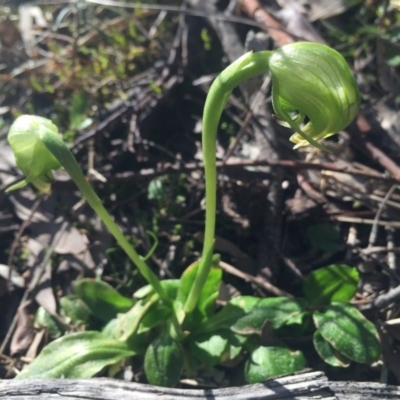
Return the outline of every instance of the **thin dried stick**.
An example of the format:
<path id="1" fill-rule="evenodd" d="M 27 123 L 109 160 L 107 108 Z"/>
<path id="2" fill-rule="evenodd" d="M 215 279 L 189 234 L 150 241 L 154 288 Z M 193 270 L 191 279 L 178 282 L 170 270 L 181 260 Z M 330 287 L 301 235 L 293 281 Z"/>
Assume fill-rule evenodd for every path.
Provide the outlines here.
<path id="1" fill-rule="evenodd" d="M 13 267 L 12 262 L 17 248 L 22 235 L 25 230 L 30 224 L 34 215 L 38 208 L 42 200 L 42 198 L 38 198 L 34 203 L 28 217 L 21 225 L 10 247 L 10 252 L 7 260 L 7 264 L 9 268 L 8 280 L 12 279 L 11 278 Z"/>
<path id="2" fill-rule="evenodd" d="M 255 277 L 249 274 L 239 270 L 226 262 L 220 261 L 219 265 L 220 265 L 221 269 L 230 274 L 238 277 L 248 282 L 255 284 L 271 293 L 272 293 L 278 296 L 283 296 L 293 298 L 291 294 L 282 290 L 270 283 L 263 279 L 259 277 Z"/>
<path id="3" fill-rule="evenodd" d="M 290 43 L 294 42 L 294 37 L 288 33 L 280 23 L 266 12 L 257 0 L 242 0 L 240 3 L 245 12 L 252 17 L 263 26 L 263 27 L 275 42 L 279 46 Z"/>
<path id="4" fill-rule="evenodd" d="M 256 160 L 232 161 L 225 163 L 222 161 L 217 161 L 217 168 L 241 168 L 261 166 L 281 167 L 286 169 L 299 170 L 307 169 L 320 171 L 327 170 L 345 173 L 350 175 L 363 177 L 383 181 L 389 183 L 400 184 L 400 177 L 392 177 L 376 172 L 366 171 L 329 162 L 314 163 L 314 162 L 287 160 L 270 160 Z M 146 177 L 146 178 L 159 176 L 164 174 L 190 172 L 191 171 L 202 170 L 204 167 L 203 163 L 192 162 L 184 164 L 160 163 L 156 169 L 147 169 L 137 172 L 125 172 L 117 174 L 113 176 L 106 176 L 107 180 L 111 182 L 124 182 Z"/>
<path id="5" fill-rule="evenodd" d="M 346 222 L 360 224 L 372 225 L 376 223 L 377 225 L 382 226 L 389 227 L 400 228 L 400 221 L 381 221 L 375 222 L 375 220 L 371 219 L 360 218 L 354 217 L 343 216 L 337 215 L 339 216 L 330 216 L 330 219 L 333 220 L 341 222 Z"/>
<path id="6" fill-rule="evenodd" d="M 378 226 L 378 223 L 385 208 L 397 185 L 393 185 L 386 194 L 382 201 L 376 214 L 374 219 L 374 223 L 371 230 L 369 238 L 369 246 L 367 247 L 371 247 L 375 242 L 377 237 Z"/>

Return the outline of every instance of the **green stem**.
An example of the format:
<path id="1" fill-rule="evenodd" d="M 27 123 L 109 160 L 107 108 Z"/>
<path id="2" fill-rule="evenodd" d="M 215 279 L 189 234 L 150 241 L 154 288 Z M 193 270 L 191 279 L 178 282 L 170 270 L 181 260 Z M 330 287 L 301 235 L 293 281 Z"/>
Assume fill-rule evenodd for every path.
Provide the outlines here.
<path id="1" fill-rule="evenodd" d="M 266 51 L 255 53 L 247 53 L 225 69 L 214 81 L 209 91 L 204 108 L 202 142 L 205 173 L 205 188 L 206 206 L 205 231 L 203 248 L 200 263 L 194 283 L 185 304 L 185 310 L 187 313 L 192 311 L 196 306 L 211 267 L 214 243 L 216 214 L 216 191 L 217 185 L 216 162 L 216 136 L 221 116 L 227 102 L 232 91 L 243 82 L 256 76 L 265 73 L 269 71 L 268 63 L 272 52 Z"/>
<path id="2" fill-rule="evenodd" d="M 108 229 L 122 248 L 137 267 L 142 275 L 153 288 L 163 301 L 170 305 L 171 301 L 167 294 L 162 287 L 156 275 L 151 270 L 141 256 L 135 250 L 120 230 L 103 205 L 101 201 L 88 182 L 82 172 L 76 160 L 66 145 L 59 136 L 52 134 L 44 133 L 41 138 L 46 147 L 57 159 L 69 174 L 85 198 L 88 203 L 102 220 Z"/>

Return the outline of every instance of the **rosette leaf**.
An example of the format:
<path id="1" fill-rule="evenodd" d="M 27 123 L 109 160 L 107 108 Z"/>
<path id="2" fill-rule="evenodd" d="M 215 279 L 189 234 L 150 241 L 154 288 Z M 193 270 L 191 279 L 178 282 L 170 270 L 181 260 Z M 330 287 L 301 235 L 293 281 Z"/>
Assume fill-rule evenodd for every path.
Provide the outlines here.
<path id="1" fill-rule="evenodd" d="M 319 148 L 324 148 L 317 141 L 328 137 L 347 127 L 358 113 L 360 102 L 360 94 L 354 77 L 344 58 L 335 50 L 323 44 L 306 42 L 289 44 L 277 49 L 270 58 L 269 65 L 272 77 L 272 101 L 277 121 L 284 126 L 290 127 L 297 132 L 289 139 L 296 144 L 295 148 L 311 144 Z"/>
<path id="2" fill-rule="evenodd" d="M 33 184 L 37 189 L 44 193 L 49 194 L 51 189 L 51 183 L 53 179 L 52 171 L 62 167 L 58 160 L 54 156 L 46 147 L 42 140 L 43 135 L 47 134 L 58 135 L 58 129 L 51 121 L 43 117 L 28 115 L 22 115 L 16 119 L 10 128 L 8 135 L 8 141 L 13 151 L 16 161 L 17 166 L 19 167 L 26 177 L 23 181 L 16 184 L 8 189 L 9 191 L 23 187 L 29 183 Z"/>

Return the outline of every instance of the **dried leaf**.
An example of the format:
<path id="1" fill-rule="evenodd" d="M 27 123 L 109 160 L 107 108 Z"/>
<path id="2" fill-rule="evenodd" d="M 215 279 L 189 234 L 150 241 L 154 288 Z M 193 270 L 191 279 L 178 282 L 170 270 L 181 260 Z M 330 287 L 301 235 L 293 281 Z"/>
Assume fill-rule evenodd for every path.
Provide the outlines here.
<path id="1" fill-rule="evenodd" d="M 38 332 L 35 332 L 34 337 L 30 346 L 26 353 L 26 358 L 34 360 L 39 352 L 39 347 L 42 342 L 45 335 L 46 335 L 46 330 L 42 330 Z"/>
<path id="2" fill-rule="evenodd" d="M 82 234 L 78 229 L 72 226 L 68 226 L 62 233 L 59 229 L 56 235 L 56 243 L 55 252 L 59 254 L 70 254 L 79 255 L 87 250 L 88 245 L 89 241 L 86 235 Z"/>
<path id="3" fill-rule="evenodd" d="M 23 354 L 30 346 L 33 340 L 34 336 L 34 318 L 35 318 L 33 302 L 29 300 L 23 303 L 19 306 L 17 311 L 18 319 L 16 328 L 12 337 L 10 348 L 10 355 Z"/>
<path id="4" fill-rule="evenodd" d="M 279 11 L 279 17 L 284 23 L 288 31 L 293 34 L 305 40 L 322 43 L 325 43 L 324 39 L 312 25 L 307 18 L 302 8 L 298 8 L 298 2 L 292 3 Z"/>
<path id="5" fill-rule="evenodd" d="M 0 264 L 0 276 L 5 279 L 7 280 L 10 278 L 10 280 L 14 285 L 18 287 L 23 288 L 25 287 L 25 281 L 23 277 L 14 269 L 12 269 L 11 273 L 11 277 L 10 274 L 10 267 L 6 265 L 2 264 Z"/>

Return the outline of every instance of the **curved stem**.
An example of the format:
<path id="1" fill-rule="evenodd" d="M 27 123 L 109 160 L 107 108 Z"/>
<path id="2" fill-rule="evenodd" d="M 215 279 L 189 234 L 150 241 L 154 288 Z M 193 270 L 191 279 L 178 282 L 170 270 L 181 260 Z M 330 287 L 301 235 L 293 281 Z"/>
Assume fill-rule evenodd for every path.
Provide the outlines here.
<path id="1" fill-rule="evenodd" d="M 101 201 L 88 182 L 82 172 L 76 160 L 66 145 L 59 136 L 45 132 L 41 136 L 42 141 L 48 150 L 54 155 L 69 174 L 85 198 L 88 203 L 94 210 L 102 220 L 115 239 L 131 260 L 137 267 L 142 275 L 153 288 L 163 301 L 168 304 L 172 302 L 162 287 L 159 280 L 151 270 L 143 259 L 135 250 L 123 234 L 103 205 Z"/>
<path id="2" fill-rule="evenodd" d="M 209 91 L 204 108 L 203 123 L 202 141 L 205 175 L 205 185 L 206 209 L 204 242 L 201 259 L 194 283 L 185 304 L 185 311 L 190 312 L 196 307 L 200 294 L 205 283 L 211 267 L 214 243 L 216 214 L 216 189 L 217 185 L 216 162 L 216 137 L 220 119 L 224 108 L 232 91 L 243 82 L 258 75 L 265 73 L 269 71 L 269 59 L 273 52 L 269 51 L 254 53 L 247 53 L 229 66 L 215 79 Z"/>

